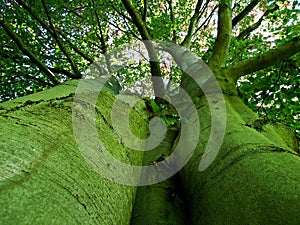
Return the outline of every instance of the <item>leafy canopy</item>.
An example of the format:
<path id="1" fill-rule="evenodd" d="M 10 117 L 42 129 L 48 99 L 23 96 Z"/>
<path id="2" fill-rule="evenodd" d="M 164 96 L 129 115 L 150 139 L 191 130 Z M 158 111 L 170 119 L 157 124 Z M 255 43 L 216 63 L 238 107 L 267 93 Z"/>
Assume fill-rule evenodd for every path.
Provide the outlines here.
<path id="1" fill-rule="evenodd" d="M 300 56 L 299 51 L 300 15 L 299 11 L 300 5 L 298 1 L 245 0 L 237 1 L 227 1 L 197 0 L 199 1 L 173 0 L 143 1 L 139 0 L 104 1 L 94 0 L 85 1 L 73 0 L 60 1 L 56 0 L 39 1 L 18 0 L 8 0 L 0 2 L 0 34 L 1 40 L 0 101 L 9 100 L 48 88 L 70 79 L 79 79 L 93 61 L 103 54 L 125 43 L 129 43 L 135 40 L 147 39 L 168 41 L 183 45 L 205 60 L 216 74 L 221 68 L 233 74 L 233 83 L 238 79 L 237 85 L 239 94 L 251 108 L 270 120 L 280 121 L 289 125 L 299 133 L 299 87 L 300 75 L 299 68 Z M 123 89 L 127 89 L 138 81 L 150 76 L 155 65 L 136 64 L 131 66 L 116 74 L 116 77 Z M 168 69 L 162 62 L 159 66 L 161 76 L 171 78 L 179 84 L 183 78 L 182 74 L 175 69 Z M 263 53 L 266 57 L 262 60 L 258 59 Z M 276 59 L 274 54 L 279 54 Z"/>

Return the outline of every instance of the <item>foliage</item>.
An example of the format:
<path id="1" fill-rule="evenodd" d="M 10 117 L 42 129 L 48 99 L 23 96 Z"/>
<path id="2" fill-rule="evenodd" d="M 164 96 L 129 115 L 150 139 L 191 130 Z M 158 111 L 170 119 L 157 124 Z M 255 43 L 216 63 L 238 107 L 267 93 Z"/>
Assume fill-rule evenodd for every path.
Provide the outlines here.
<path id="1" fill-rule="evenodd" d="M 149 111 L 152 112 L 153 115 L 151 116 L 155 117 L 156 116 L 162 119 L 165 123 L 167 127 L 169 127 L 173 126 L 178 127 L 179 125 L 179 115 L 169 102 L 165 102 L 163 99 L 159 104 L 158 102 L 151 98 L 145 98 L 145 100 L 147 104 L 149 107 Z"/>
<path id="2" fill-rule="evenodd" d="M 123 44 L 128 43 L 135 39 L 142 40 L 141 26 L 146 27 L 146 31 L 151 39 L 175 42 L 189 48 L 208 63 L 212 56 L 217 37 L 218 11 L 226 1 L 196 1 L 170 0 L 148 1 L 135 0 L 130 2 L 144 24 L 139 25 L 128 8 L 127 1 L 105 1 L 93 0 L 85 1 L 73 0 L 61 1 L 53 0 L 49 1 L 7 0 L 0 3 L 1 25 L 0 36 L 1 40 L 0 101 L 5 101 L 45 89 L 69 79 L 79 79 L 89 66 L 99 56 Z M 299 20 L 299 11 L 300 5 L 297 0 L 291 1 L 244 1 L 232 1 L 232 34 L 228 53 L 226 57 L 226 66 L 260 55 L 291 40 L 299 34 L 300 29 Z M 254 110 L 271 120 L 283 122 L 299 132 L 299 54 L 272 66 L 246 75 L 238 83 L 239 93 L 247 104 Z M 116 76 L 123 89 L 131 90 L 140 80 L 145 84 L 151 75 L 151 68 L 145 64 L 135 64 L 126 67 L 117 72 Z M 181 72 L 174 68 L 165 70 L 162 62 L 160 66 L 162 75 L 167 78 L 172 78 L 175 83 L 181 83 Z M 160 113 L 166 109 L 162 106 L 158 106 Z M 152 102 L 153 112 L 158 111 Z M 14 39 L 8 30 L 15 34 Z"/>
<path id="3" fill-rule="evenodd" d="M 300 139 L 300 125 L 299 121 L 300 119 L 299 115 L 300 107 L 299 102 L 300 90 L 299 86 L 300 80 L 300 73 L 299 54 L 290 59 L 272 67 L 246 76 L 241 79 L 239 90 L 240 94 L 249 107 L 256 111 L 263 117 L 274 122 L 279 122 L 291 127 L 295 131 Z"/>

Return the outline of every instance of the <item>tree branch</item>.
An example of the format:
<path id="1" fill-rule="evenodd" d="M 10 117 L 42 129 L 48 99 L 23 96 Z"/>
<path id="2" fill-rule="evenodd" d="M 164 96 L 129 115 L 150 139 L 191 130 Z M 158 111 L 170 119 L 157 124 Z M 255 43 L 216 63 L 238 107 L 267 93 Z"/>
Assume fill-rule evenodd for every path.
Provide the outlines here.
<path id="1" fill-rule="evenodd" d="M 95 62 L 94 61 L 94 60 L 79 50 L 67 37 L 61 30 L 57 29 L 56 28 L 54 32 L 44 21 L 43 21 L 37 16 L 34 13 L 23 1 L 19 0 L 17 0 L 17 3 L 21 5 L 32 17 L 33 18 L 45 29 L 49 32 L 51 36 L 53 36 L 55 31 L 56 32 L 59 33 L 66 41 L 76 53 L 77 53 L 85 59 L 91 63 Z"/>
<path id="2" fill-rule="evenodd" d="M 160 65 L 157 58 L 157 54 L 155 49 L 151 42 L 146 42 L 145 45 L 147 49 L 149 55 L 150 61 L 150 68 L 152 76 L 152 79 L 154 91 L 156 96 L 163 97 L 164 95 L 164 87 L 162 79 L 155 79 L 155 76 L 159 77 L 163 77 L 162 76 L 160 68 Z M 145 24 L 138 13 L 134 8 L 131 3 L 130 0 L 122 0 L 124 6 L 127 11 L 131 17 L 133 23 L 137 28 L 143 40 L 151 40 L 151 37 L 149 33 Z"/>
<path id="3" fill-rule="evenodd" d="M 208 6 L 211 1 L 212 0 L 206 0 L 206 1 L 199 13 L 199 15 L 197 19 L 197 23 L 198 23 L 200 19 L 204 14 L 206 11 L 207 13 Z"/>
<path id="4" fill-rule="evenodd" d="M 219 0 L 218 22 L 218 32 L 216 40 L 211 57 L 208 64 L 212 70 L 218 69 L 224 66 L 226 61 L 227 56 L 230 43 L 232 30 L 231 5 L 231 0 Z"/>
<path id="5" fill-rule="evenodd" d="M 205 30 L 206 26 L 207 27 L 212 18 L 213 14 L 217 8 L 219 6 L 215 6 L 212 11 L 211 11 L 209 15 L 203 22 L 196 30 L 194 33 L 195 35 L 203 26 Z"/>
<path id="6" fill-rule="evenodd" d="M 105 41 L 104 35 L 102 29 L 99 16 L 95 8 L 95 4 L 94 0 L 92 0 L 92 3 L 94 11 L 95 17 L 96 15 L 97 24 L 100 35 L 96 32 L 96 35 L 100 41 L 102 54 L 104 54 L 106 62 L 106 65 L 109 73 L 111 73 L 112 72 L 110 59 L 108 54 L 106 54 L 107 52 L 107 45 Z"/>
<path id="7" fill-rule="evenodd" d="M 145 23 L 146 22 L 147 14 L 147 0 L 142 1 L 144 2 L 143 13 L 143 17 L 142 19 Z"/>
<path id="8" fill-rule="evenodd" d="M 27 74 L 21 73 L 23 74 L 17 75 L 21 77 L 23 76 L 27 78 L 27 79 L 31 79 L 41 84 L 45 87 L 49 86 L 51 87 L 56 86 L 43 80 L 37 77 L 33 76 L 31 76 Z"/>
<path id="9" fill-rule="evenodd" d="M 65 75 L 71 78 L 77 77 L 75 75 L 67 70 L 60 68 L 49 68 L 53 73 L 57 73 Z"/>
<path id="10" fill-rule="evenodd" d="M 274 49 L 272 49 L 265 53 L 236 63 L 226 69 L 226 73 L 233 78 L 235 82 L 236 82 L 239 77 L 248 74 L 265 68 L 276 64 L 284 60 L 286 60 L 290 57 L 299 52 L 300 52 L 300 36 L 298 36 Z"/>
<path id="11" fill-rule="evenodd" d="M 59 84 L 54 75 L 37 57 L 29 50 L 18 36 L 13 32 L 11 30 L 7 24 L 2 20 L 0 20 L 0 25 L 4 28 L 5 32 L 9 35 L 16 44 L 21 51 L 30 58 L 33 63 L 46 75 L 53 84 Z"/>
<path id="12" fill-rule="evenodd" d="M 245 17 L 250 13 L 253 9 L 254 8 L 258 5 L 261 0 L 254 0 L 250 2 L 245 9 L 240 12 L 232 21 L 232 27 L 234 27 Z"/>
<path id="13" fill-rule="evenodd" d="M 77 66 L 72 59 L 70 55 L 67 51 L 62 42 L 57 34 L 53 23 L 46 5 L 45 0 L 41 0 L 49 22 L 51 29 L 52 27 L 53 33 L 53 37 L 56 41 L 61 51 L 63 52 L 67 59 L 70 64 L 75 76 L 75 77 L 72 78 L 81 78 L 81 74 Z"/>
<path id="14" fill-rule="evenodd" d="M 173 5 L 172 0 L 167 0 L 167 2 L 169 6 L 170 15 L 170 19 L 173 25 L 175 23 L 174 18 L 173 8 L 172 3 Z M 173 36 L 172 40 L 174 41 L 175 44 L 177 41 L 177 37 L 175 29 L 173 29 Z"/>
<path id="15" fill-rule="evenodd" d="M 257 22 L 253 24 L 244 30 L 237 36 L 237 40 L 241 40 L 248 35 L 253 31 L 259 27 L 264 19 L 264 17 L 265 17 L 269 14 L 274 12 L 275 11 L 279 9 L 278 5 L 276 3 L 275 6 L 271 9 L 266 10 L 266 11 Z"/>
<path id="16" fill-rule="evenodd" d="M 60 30 L 56 28 L 55 27 L 55 31 L 63 37 L 64 39 L 77 54 L 78 54 L 91 63 L 95 62 L 94 61 L 93 59 L 78 49 L 77 46 L 74 45 L 67 37 L 67 35 Z"/>
<path id="17" fill-rule="evenodd" d="M 134 8 L 129 0 L 122 0 L 123 4 L 125 7 L 130 16 L 131 16 L 132 20 L 131 20 L 132 22 L 137 28 L 143 40 L 151 40 L 150 34 L 149 34 L 146 26 L 138 13 Z"/>
<path id="18" fill-rule="evenodd" d="M 181 45 L 187 48 L 189 47 L 193 34 L 195 27 L 197 23 L 199 17 L 199 13 L 203 2 L 203 0 L 198 0 L 196 5 L 194 13 L 190 21 L 187 34 L 184 39 Z"/>
<path id="19" fill-rule="evenodd" d="M 112 10 L 114 10 L 126 20 L 131 21 L 129 22 L 133 22 L 131 18 L 127 16 L 116 8 L 113 2 L 112 4 L 109 5 L 114 9 Z"/>

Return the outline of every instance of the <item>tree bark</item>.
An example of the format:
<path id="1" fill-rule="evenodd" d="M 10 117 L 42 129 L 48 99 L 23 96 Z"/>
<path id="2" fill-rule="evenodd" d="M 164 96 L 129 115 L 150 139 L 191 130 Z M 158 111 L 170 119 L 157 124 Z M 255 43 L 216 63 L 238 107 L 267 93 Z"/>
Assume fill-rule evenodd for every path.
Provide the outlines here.
<path id="1" fill-rule="evenodd" d="M 250 110 L 237 96 L 225 96 L 227 112 L 227 127 L 225 137 L 221 148 L 215 160 L 206 170 L 199 172 L 199 161 L 204 153 L 210 131 L 210 113 L 207 104 L 198 105 L 201 125 L 200 141 L 192 158 L 180 173 L 191 212 L 192 224 L 199 225 L 210 225 L 267 224 L 288 224 L 295 225 L 300 223 L 300 172 L 300 156 L 295 152 L 297 148 L 297 142 L 290 132 L 281 126 L 261 123 L 259 126 L 257 115 Z M 219 107 L 218 96 L 215 96 L 214 109 L 216 114 Z"/>
<path id="2" fill-rule="evenodd" d="M 77 146 L 72 128 L 72 114 L 73 98 L 76 87 L 76 81 L 68 82 L 45 91 L 8 102 L 2 103 L 0 107 L 1 132 L 0 139 L 1 152 L 0 201 L 1 208 L 0 217 L 0 224 L 115 224 L 130 224 L 131 212 L 135 199 L 136 187 L 126 186 L 115 183 L 103 177 L 92 169 L 84 159 Z M 113 151 L 122 152 L 118 155 L 124 162 L 139 165 L 142 161 L 142 155 L 129 150 L 122 145 L 111 130 L 106 108 L 111 108 L 114 98 L 107 92 L 99 97 L 99 112 L 102 112 L 98 119 L 102 142 L 110 142 L 114 147 Z M 146 125 L 141 116 L 133 113 L 139 131 L 146 132 Z M 77 115 L 86 119 L 87 115 Z"/>
<path id="3" fill-rule="evenodd" d="M 220 119 L 227 118 L 227 127 L 224 141 L 216 158 L 208 168 L 200 172 L 199 165 L 211 132 L 211 112 L 203 95 L 197 105 L 201 127 L 199 143 L 192 158 L 179 174 L 186 199 L 176 197 L 173 187 L 179 184 L 173 178 L 155 185 L 140 188 L 136 199 L 137 188 L 117 184 L 103 177 L 92 169 L 84 159 L 75 142 L 72 127 L 71 110 L 76 81 L 65 83 L 48 90 L 1 104 L 0 109 L 1 130 L 0 143 L 2 151 L 1 158 L 0 204 L 2 208 L 0 216 L 0 224 L 128 224 L 140 220 L 144 224 L 156 217 L 155 224 L 159 224 L 161 218 L 170 217 L 161 224 L 185 224 L 175 212 L 183 211 L 185 206 L 189 208 L 191 224 L 219 225 L 262 224 L 279 224 L 298 225 L 300 220 L 300 158 L 294 150 L 298 148 L 297 143 L 290 131 L 281 126 L 269 124 L 262 121 L 235 95 L 224 93 L 227 111 L 226 115 L 222 112 Z M 97 109 L 100 137 L 112 146 L 111 150 L 116 157 L 129 164 L 141 165 L 144 157 L 135 151 L 129 151 L 115 135 L 111 125 L 110 112 L 114 98 L 111 94 L 106 93 L 99 97 Z M 146 119 L 133 110 L 133 128 L 143 136 L 148 132 Z M 220 113 L 222 93 L 212 93 L 214 113 Z M 134 201 L 138 210 L 132 215 Z M 77 114 L 84 119 L 88 116 Z M 122 115 L 122 109 L 118 111 Z M 188 220 L 183 219 L 188 224 Z"/>

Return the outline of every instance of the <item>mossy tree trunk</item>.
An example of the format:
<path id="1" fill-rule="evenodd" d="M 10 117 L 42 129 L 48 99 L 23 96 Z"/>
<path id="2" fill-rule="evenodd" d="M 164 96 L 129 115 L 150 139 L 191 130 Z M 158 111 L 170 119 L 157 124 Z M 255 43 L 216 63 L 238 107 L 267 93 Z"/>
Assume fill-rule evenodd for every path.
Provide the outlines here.
<path id="1" fill-rule="evenodd" d="M 136 187 L 126 186 L 114 183 L 103 177 L 92 169 L 84 159 L 80 152 L 74 139 L 72 124 L 72 115 L 73 97 L 76 87 L 76 82 L 69 82 L 39 93 L 1 104 L 0 113 L 1 126 L 0 137 L 1 160 L 0 201 L 1 208 L 0 219 L 0 224 L 114 224 L 118 225 L 130 223 L 132 207 L 135 200 Z M 125 162 L 139 164 L 143 161 L 140 154 L 133 155 L 127 154 L 127 149 L 119 143 L 113 132 L 107 132 L 106 136 L 102 135 L 103 141 L 107 140 L 113 144 L 116 151 L 120 151 L 120 156 Z M 108 93 L 101 96 L 99 108 L 111 108 L 114 97 Z M 101 129 L 111 131 L 106 115 L 104 112 L 103 116 L 107 121 L 99 120 Z M 140 116 L 135 115 L 137 126 L 141 127 L 140 132 L 146 132 L 146 128 L 141 128 L 146 124 Z M 129 155 L 127 158 L 123 156 Z"/>
<path id="2" fill-rule="evenodd" d="M 190 161 L 180 173 L 184 187 L 192 217 L 193 224 L 201 225 L 236 224 L 299 224 L 300 218 L 300 159 L 298 154 L 292 149 L 297 150 L 297 142 L 290 130 L 279 125 L 259 123 L 256 114 L 249 110 L 237 96 L 226 96 L 227 118 L 227 127 L 225 137 L 221 148 L 215 160 L 206 170 L 199 172 L 199 162 L 204 152 L 207 141 L 207 133 L 210 126 L 209 121 L 210 113 L 207 109 L 207 105 L 201 104 L 199 109 L 202 131 L 197 150 Z"/>
<path id="3" fill-rule="evenodd" d="M 178 184 L 178 177 L 152 186 L 140 188 L 139 199 L 135 200 L 137 188 L 116 184 L 104 178 L 92 169 L 83 158 L 75 142 L 72 130 L 71 110 L 76 83 L 70 82 L 43 92 L 1 104 L 1 193 L 1 224 L 130 224 L 134 202 L 140 207 L 135 210 L 135 216 L 148 215 L 149 219 L 133 218 L 133 222 L 140 220 L 145 224 L 155 217 L 158 224 L 181 224 L 190 220 L 192 224 L 299 224 L 299 217 L 300 203 L 300 158 L 293 149 L 297 149 L 297 143 L 293 138 L 292 132 L 282 126 L 269 124 L 259 120 L 256 114 L 246 107 L 238 96 L 225 94 L 227 114 L 227 127 L 224 141 L 217 157 L 207 169 L 200 172 L 198 166 L 210 133 L 210 110 L 204 98 L 197 105 L 201 125 L 200 140 L 192 158 L 179 174 L 182 184 Z M 99 108 L 104 107 L 104 111 L 111 107 L 114 97 L 106 93 L 101 99 Z M 136 114 L 136 122 L 142 134 L 147 132 L 147 123 L 140 115 Z M 115 148 L 121 152 L 128 150 L 113 136 L 107 135 L 100 137 L 116 143 Z M 138 154 L 121 159 L 129 163 L 141 164 L 143 158 Z M 180 188 L 175 185 L 182 185 L 186 199 L 176 197 Z M 108 121 L 99 121 L 103 129 L 111 130 L 111 126 L 106 122 Z M 214 96 L 216 113 L 218 110 L 218 96 Z M 179 219 L 180 216 L 189 216 L 190 218 Z M 156 205 L 163 208 L 154 211 Z M 189 209 L 188 213 L 177 211 Z M 104 119 L 109 114 L 103 113 Z"/>
<path id="4" fill-rule="evenodd" d="M 232 19 L 232 0 L 219 0 L 218 5 L 218 25 L 217 36 L 208 64 L 218 81 L 223 93 L 216 94 L 212 89 L 214 114 L 219 114 L 219 119 L 228 121 L 225 136 L 216 159 L 203 171 L 199 171 L 199 163 L 203 155 L 211 132 L 211 110 L 199 87 L 195 86 L 189 76 L 183 76 L 182 85 L 189 94 L 200 99 L 197 106 L 201 128 L 198 146 L 192 158 L 176 177 L 152 186 L 139 188 L 120 185 L 106 179 L 92 169 L 84 159 L 77 146 L 72 129 L 72 113 L 73 97 L 76 86 L 73 82 L 67 83 L 46 91 L 9 102 L 0 105 L 0 144 L 1 148 L 0 201 L 1 209 L 0 224 L 125 224 L 182 224 L 186 223 L 211 225 L 270 224 L 285 224 L 298 225 L 300 221 L 300 157 L 294 150 L 299 149 L 291 131 L 279 125 L 266 123 L 242 103 L 236 92 L 235 85 L 238 78 L 288 59 L 300 50 L 300 37 L 296 36 L 285 43 L 263 53 L 229 65 L 227 61 L 231 39 L 232 28 L 252 10 L 259 1 L 253 1 L 237 17 Z M 142 155 L 128 150 L 115 135 L 109 117 L 109 111 L 115 99 L 111 94 L 105 94 L 99 99 L 98 122 L 101 131 L 107 131 L 100 134 L 101 138 L 111 143 L 115 156 L 127 163 L 139 165 L 145 160 Z M 9 27 L 2 19 L 0 24 L 20 49 L 54 84 L 58 83 L 52 74 L 57 71 L 44 65 Z M 150 40 L 149 28 L 129 0 L 121 0 L 143 40 Z M 186 47 L 190 46 L 196 23 L 203 1 L 199 0 L 195 8 L 186 37 L 181 45 Z M 134 127 L 144 135 L 148 132 L 147 123 L 136 111 Z M 60 48 L 72 66 L 74 74 L 66 73 L 71 78 L 79 78 L 78 70 L 62 46 L 58 43 Z M 151 61 L 151 74 L 161 76 L 158 63 Z M 42 21 L 38 21 L 53 37 L 58 36 Z M 173 145 L 172 140 L 161 150 L 169 152 Z M 226 103 L 226 113 L 220 110 L 223 96 Z M 164 85 L 160 82 L 154 86 L 159 94 Z M 177 196 L 182 188 L 185 196 Z M 151 45 L 148 49 L 151 57 L 153 53 Z M 178 57 L 187 64 L 190 60 Z M 92 63 L 88 56 L 80 55 Z M 30 8 L 22 6 L 31 14 Z M 106 52 L 104 43 L 102 52 Z M 188 219 L 181 218 L 191 215 Z M 183 212 L 188 208 L 189 212 Z"/>

